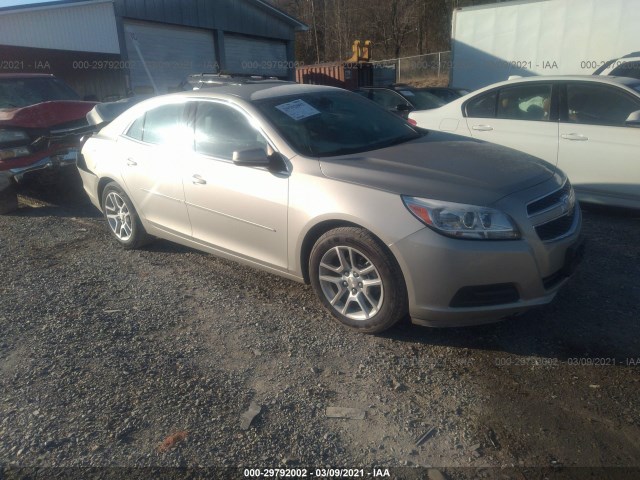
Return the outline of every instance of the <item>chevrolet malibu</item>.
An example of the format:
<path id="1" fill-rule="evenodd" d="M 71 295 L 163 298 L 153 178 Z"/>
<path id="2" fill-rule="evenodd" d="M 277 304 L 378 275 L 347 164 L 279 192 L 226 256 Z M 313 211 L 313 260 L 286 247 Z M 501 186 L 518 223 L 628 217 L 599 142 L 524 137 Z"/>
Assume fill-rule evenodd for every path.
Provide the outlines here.
<path id="1" fill-rule="evenodd" d="M 571 184 L 560 170 L 533 157 L 506 148 L 438 132 L 419 130 L 361 96 L 333 87 L 266 83 L 254 85 L 234 85 L 152 98 L 132 107 L 86 141 L 78 165 L 86 193 L 103 213 L 113 238 L 126 249 L 138 248 L 155 236 L 253 266 L 297 281 L 310 283 L 327 310 L 344 325 L 368 334 L 385 330 L 408 314 L 416 325 L 459 326 L 495 321 L 550 302 L 573 271 L 582 254 L 581 215 Z"/>

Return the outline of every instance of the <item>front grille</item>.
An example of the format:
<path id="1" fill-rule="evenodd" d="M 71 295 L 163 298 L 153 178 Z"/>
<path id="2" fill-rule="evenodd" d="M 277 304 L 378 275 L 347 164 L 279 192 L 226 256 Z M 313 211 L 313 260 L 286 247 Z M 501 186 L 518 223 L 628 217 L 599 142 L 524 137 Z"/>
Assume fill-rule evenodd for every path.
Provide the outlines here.
<path id="1" fill-rule="evenodd" d="M 542 241 L 552 241 L 563 237 L 569 234 L 573 225 L 578 208 L 574 192 L 569 180 L 566 180 L 563 187 L 543 197 L 533 201 L 527 205 L 527 213 L 532 222 L 536 232 Z"/>
<path id="2" fill-rule="evenodd" d="M 528 216 L 533 216 L 542 212 L 560 203 L 564 195 L 568 196 L 571 194 L 572 188 L 568 179 L 562 188 L 545 197 L 528 204 L 527 209 Z"/>
<path id="3" fill-rule="evenodd" d="M 570 232 L 576 213 L 576 207 L 572 211 L 565 215 L 557 218 L 551 221 L 535 227 L 536 232 L 542 241 L 549 241 L 563 236 Z"/>
<path id="4" fill-rule="evenodd" d="M 504 283 L 498 284 L 463 287 L 456 293 L 450 303 L 450 307 L 456 308 L 489 306 L 505 304 L 516 302 L 521 298 L 514 283 Z"/>
<path id="5" fill-rule="evenodd" d="M 536 232 L 543 242 L 556 239 L 565 235 L 570 231 L 573 224 L 573 220 L 576 214 L 575 208 L 570 212 L 564 216 L 543 224 L 536 227 Z"/>

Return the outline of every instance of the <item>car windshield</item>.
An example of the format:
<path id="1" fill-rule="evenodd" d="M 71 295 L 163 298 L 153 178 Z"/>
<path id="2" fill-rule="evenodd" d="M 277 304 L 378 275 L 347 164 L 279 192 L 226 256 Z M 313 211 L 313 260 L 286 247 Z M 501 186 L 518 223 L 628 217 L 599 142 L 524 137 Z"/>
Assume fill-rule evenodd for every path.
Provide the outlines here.
<path id="1" fill-rule="evenodd" d="M 416 110 L 424 110 L 437 108 L 446 104 L 445 101 L 433 94 L 425 90 L 417 89 L 407 90 L 398 90 L 402 95 L 409 100 Z"/>
<path id="2" fill-rule="evenodd" d="M 353 93 L 329 90 L 297 95 L 258 100 L 254 103 L 286 140 L 298 153 L 310 156 L 334 156 L 365 152 L 409 141 L 422 136 L 402 119 L 384 110 L 374 103 Z"/>
<path id="3" fill-rule="evenodd" d="M 62 100 L 80 100 L 79 96 L 67 85 L 53 77 L 35 77 L 31 78 L 0 78 L 0 108 L 19 108 L 28 106 L 47 101 Z"/>
<path id="4" fill-rule="evenodd" d="M 640 93 L 640 83 L 639 83 L 635 85 L 630 86 L 634 89 L 634 90 Z"/>

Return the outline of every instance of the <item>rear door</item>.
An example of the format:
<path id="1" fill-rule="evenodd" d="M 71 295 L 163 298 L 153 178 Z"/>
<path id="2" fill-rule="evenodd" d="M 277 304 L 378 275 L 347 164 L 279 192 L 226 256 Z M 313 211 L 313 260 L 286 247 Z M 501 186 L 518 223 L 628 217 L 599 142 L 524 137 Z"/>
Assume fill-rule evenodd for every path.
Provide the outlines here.
<path id="1" fill-rule="evenodd" d="M 191 236 L 191 228 L 184 200 L 184 191 L 182 183 L 182 171 L 186 159 L 193 150 L 193 131 L 188 124 L 188 103 L 175 103 L 161 106 L 148 111 L 133 122 L 125 134 L 118 141 L 120 151 L 124 158 L 122 176 L 128 191 L 139 213 L 158 228 L 185 236 Z"/>

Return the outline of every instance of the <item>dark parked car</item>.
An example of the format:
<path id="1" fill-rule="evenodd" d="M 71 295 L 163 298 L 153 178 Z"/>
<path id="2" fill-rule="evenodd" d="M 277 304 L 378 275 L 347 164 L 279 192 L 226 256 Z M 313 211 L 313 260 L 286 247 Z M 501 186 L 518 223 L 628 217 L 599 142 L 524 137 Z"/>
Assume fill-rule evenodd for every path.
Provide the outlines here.
<path id="1" fill-rule="evenodd" d="M 362 87 L 354 92 L 365 97 L 371 100 L 390 111 L 406 119 L 410 111 L 419 110 L 427 110 L 441 107 L 447 103 L 437 96 L 423 89 L 404 85 L 394 85 L 387 87 Z"/>
<path id="2" fill-rule="evenodd" d="M 444 87 L 426 87 L 420 90 L 422 90 L 432 94 L 438 97 L 447 103 L 456 100 L 461 97 L 470 93 L 470 90 L 462 89 L 458 88 Z"/>

